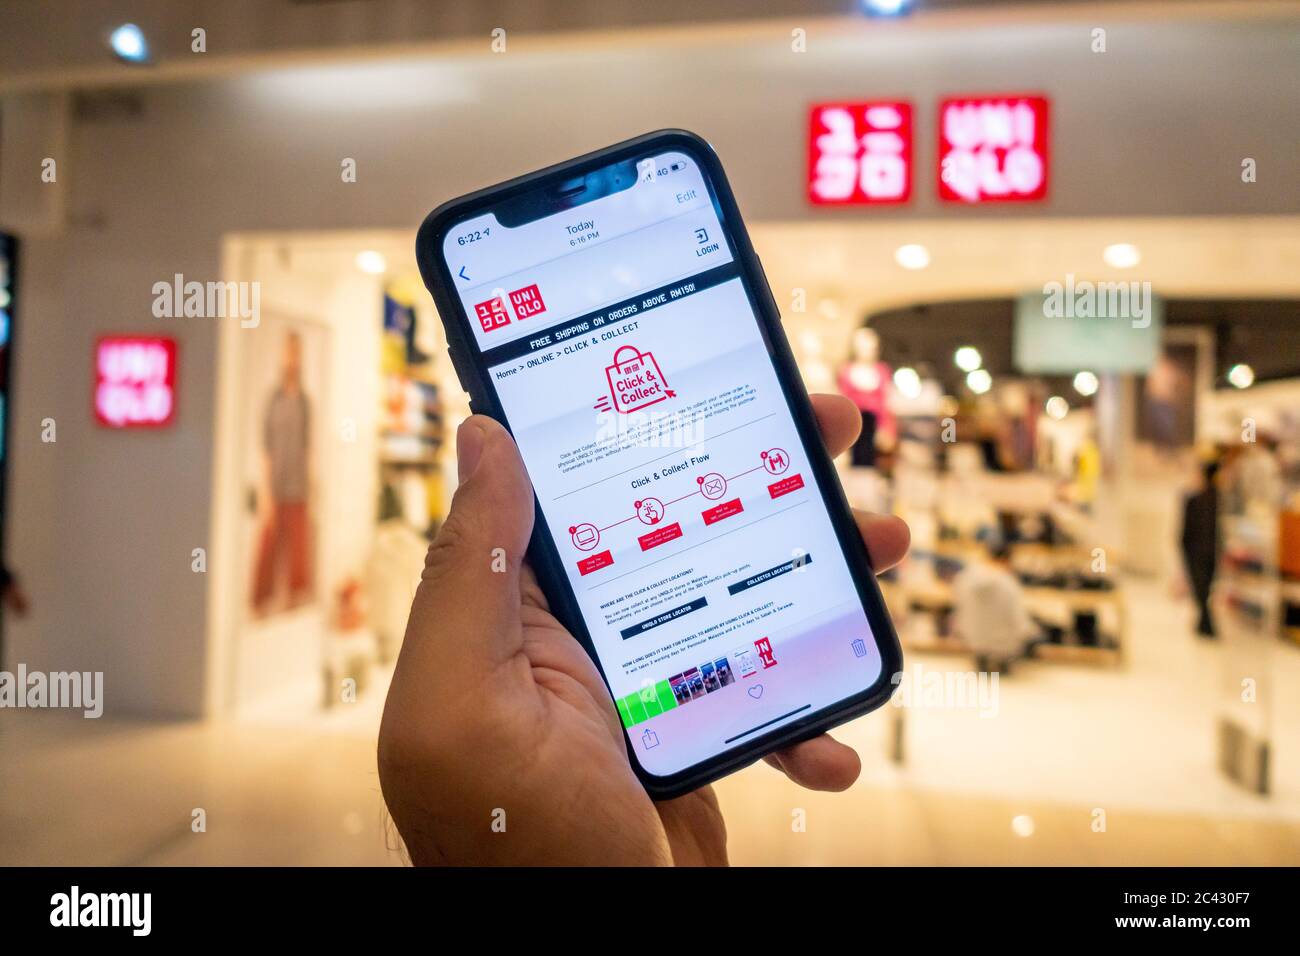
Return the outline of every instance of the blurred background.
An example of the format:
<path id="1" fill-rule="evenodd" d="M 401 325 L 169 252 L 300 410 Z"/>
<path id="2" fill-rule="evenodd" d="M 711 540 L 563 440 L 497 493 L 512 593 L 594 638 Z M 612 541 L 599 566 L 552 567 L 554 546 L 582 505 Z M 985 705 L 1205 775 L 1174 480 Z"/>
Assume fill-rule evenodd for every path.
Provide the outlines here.
<path id="1" fill-rule="evenodd" d="M 770 0 L 451 3 L 416 0 L 8 0 L 0 9 L 0 394 L 3 407 L 4 670 L 104 672 L 104 713 L 0 709 L 0 864 L 402 864 L 384 813 L 373 757 L 379 714 L 425 549 L 455 492 L 454 428 L 469 413 L 412 254 L 415 230 L 427 210 L 451 197 L 658 127 L 688 127 L 719 151 L 759 250 L 808 388 L 846 393 L 862 409 L 864 438 L 837 463 L 855 505 L 904 515 L 914 531 L 912 556 L 883 581 L 909 666 L 897 703 L 836 732 L 863 752 L 864 777 L 845 795 L 808 794 L 760 764 L 718 784 L 736 864 L 1300 864 L 1300 289 L 1300 4 L 1285 2 L 996 3 L 973 0 Z M 290 477 L 270 460 L 278 428 L 303 410 L 311 440 Z M 214 314 L 209 282 L 235 293 Z"/>

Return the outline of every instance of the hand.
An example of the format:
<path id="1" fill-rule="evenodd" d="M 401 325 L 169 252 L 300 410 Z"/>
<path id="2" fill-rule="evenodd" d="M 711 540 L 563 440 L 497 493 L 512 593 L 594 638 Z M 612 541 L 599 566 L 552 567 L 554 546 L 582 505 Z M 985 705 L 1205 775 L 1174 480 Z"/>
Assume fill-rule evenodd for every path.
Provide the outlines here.
<path id="1" fill-rule="evenodd" d="M 659 805 L 650 800 L 629 766 L 621 723 L 598 671 L 581 646 L 552 615 L 532 573 L 523 560 L 534 519 L 532 489 L 511 436 L 497 422 L 475 415 L 462 424 L 457 436 L 460 483 L 448 517 L 429 551 L 386 704 L 379 736 L 378 768 L 384 798 L 414 864 L 613 865 L 726 864 L 725 827 L 711 787 Z M 840 791 L 857 779 L 861 764 L 854 751 L 824 735 L 775 754 L 768 761 L 801 786 Z M 909 542 L 906 524 L 895 518 L 858 514 L 858 521 L 878 571 L 900 560 Z M 837 396 L 815 396 L 814 403 L 827 448 L 836 455 L 853 443 L 861 424 L 853 404 Z"/>

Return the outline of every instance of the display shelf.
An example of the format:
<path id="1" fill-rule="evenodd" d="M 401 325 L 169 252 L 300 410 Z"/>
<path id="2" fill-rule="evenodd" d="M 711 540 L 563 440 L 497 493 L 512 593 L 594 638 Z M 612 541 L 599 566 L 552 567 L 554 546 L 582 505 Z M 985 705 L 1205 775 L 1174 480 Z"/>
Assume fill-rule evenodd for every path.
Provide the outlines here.
<path id="1" fill-rule="evenodd" d="M 1216 728 L 1217 763 L 1224 775 L 1244 788 L 1264 796 L 1271 788 L 1273 657 L 1282 645 L 1282 582 L 1278 565 L 1281 500 L 1276 461 L 1262 448 L 1247 448 L 1226 468 L 1220 490 L 1219 523 L 1220 553 L 1212 598 L 1216 629 L 1221 640 L 1219 717 Z"/>

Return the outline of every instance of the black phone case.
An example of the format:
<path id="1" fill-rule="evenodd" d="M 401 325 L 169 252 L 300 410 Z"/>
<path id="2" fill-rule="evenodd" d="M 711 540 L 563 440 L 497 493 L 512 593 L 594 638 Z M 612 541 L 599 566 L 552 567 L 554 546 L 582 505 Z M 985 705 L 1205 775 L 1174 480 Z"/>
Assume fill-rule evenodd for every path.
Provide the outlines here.
<path id="1" fill-rule="evenodd" d="M 707 762 L 668 777 L 649 774 L 641 766 L 628 734 L 624 735 L 632 767 L 650 795 L 657 800 L 679 796 L 753 763 L 764 755 L 818 735 L 835 726 L 876 709 L 888 700 L 902 667 L 901 648 L 871 568 L 870 560 L 831 459 L 820 437 L 814 412 L 781 325 L 779 312 L 760 261 L 753 248 L 718 156 L 704 139 L 686 130 L 668 129 L 646 134 L 445 202 L 428 214 L 417 233 L 416 252 L 419 269 L 442 318 L 454 367 L 474 413 L 484 413 L 510 427 L 477 357 L 477 349 L 441 252 L 442 238 L 451 227 L 491 206 L 549 180 L 570 178 L 583 171 L 629 158 L 679 149 L 698 161 L 713 186 L 721 220 L 729 238 L 797 428 L 808 449 L 809 465 L 823 491 L 824 502 L 858 591 L 881 656 L 881 676 L 860 693 L 808 715 Z M 605 677 L 540 507 L 535 496 L 536 519 L 528 555 L 553 612 L 583 646 Z"/>

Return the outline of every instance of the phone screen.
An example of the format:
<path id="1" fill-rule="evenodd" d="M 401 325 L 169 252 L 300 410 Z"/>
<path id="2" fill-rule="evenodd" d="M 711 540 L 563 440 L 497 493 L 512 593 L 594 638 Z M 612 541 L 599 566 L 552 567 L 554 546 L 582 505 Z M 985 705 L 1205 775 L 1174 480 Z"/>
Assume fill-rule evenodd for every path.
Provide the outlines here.
<path id="1" fill-rule="evenodd" d="M 862 692 L 881 677 L 881 656 L 774 366 L 750 288 L 704 168 L 683 151 L 638 158 L 633 185 L 558 213 L 510 226 L 494 210 L 460 222 L 446 233 L 442 249 L 490 381 L 515 437 L 634 752 L 647 772 L 664 777 L 686 770 Z"/>

